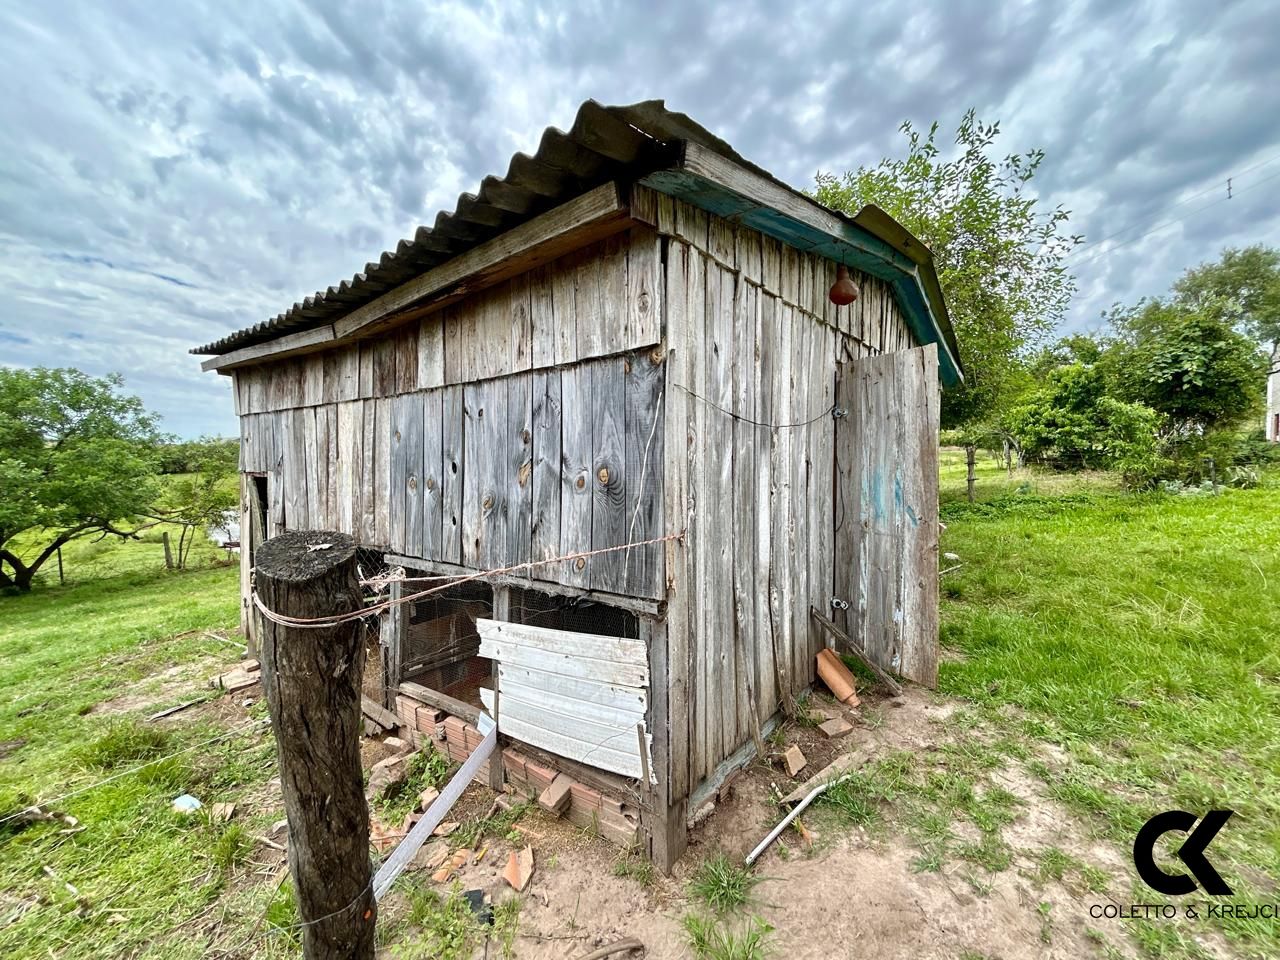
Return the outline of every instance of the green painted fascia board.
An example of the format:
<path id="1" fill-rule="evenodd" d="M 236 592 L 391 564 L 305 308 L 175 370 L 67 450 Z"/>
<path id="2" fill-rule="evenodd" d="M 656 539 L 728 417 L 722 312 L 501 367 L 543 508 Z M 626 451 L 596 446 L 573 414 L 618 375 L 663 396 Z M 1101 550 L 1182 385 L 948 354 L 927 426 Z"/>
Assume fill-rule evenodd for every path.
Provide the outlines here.
<path id="1" fill-rule="evenodd" d="M 957 386 L 963 378 L 934 314 L 914 262 L 872 234 L 852 223 L 840 221 L 835 233 L 822 230 L 755 201 L 695 173 L 679 169 L 667 169 L 648 174 L 639 182 L 661 193 L 678 198 L 710 213 L 744 225 L 796 248 L 848 266 L 889 283 L 912 332 L 921 344 L 935 343 L 938 347 L 940 376 L 945 387 Z"/>

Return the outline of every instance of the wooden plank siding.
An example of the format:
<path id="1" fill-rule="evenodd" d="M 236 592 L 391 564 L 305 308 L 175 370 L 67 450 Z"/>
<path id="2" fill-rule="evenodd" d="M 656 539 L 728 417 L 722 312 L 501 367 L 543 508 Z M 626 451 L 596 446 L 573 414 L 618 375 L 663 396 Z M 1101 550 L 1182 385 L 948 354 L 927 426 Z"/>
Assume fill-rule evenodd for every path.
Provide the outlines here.
<path id="1" fill-rule="evenodd" d="M 466 383 L 622 353 L 660 342 L 659 243 L 657 232 L 642 224 L 580 249 L 527 273 L 515 276 L 434 314 L 367 339 L 338 345 L 328 351 L 237 368 L 235 390 L 237 411 L 241 416 L 356 399 L 378 399 L 455 383 Z"/>
<path id="2" fill-rule="evenodd" d="M 850 404 L 851 415 L 838 425 L 835 448 L 839 460 L 853 464 L 845 505 L 856 536 L 836 539 L 836 592 L 857 599 L 843 615 L 845 630 L 872 661 L 884 669 L 933 687 L 937 678 L 937 599 L 938 504 L 937 481 L 938 379 L 936 347 L 930 346 L 842 363 L 838 375 L 841 402 Z"/>
<path id="3" fill-rule="evenodd" d="M 496 284 L 403 327 L 324 352 L 236 369 L 236 398 L 241 420 L 241 469 L 268 476 L 268 532 L 328 525 L 397 555 L 474 570 L 499 568 L 683 533 L 683 541 L 532 567 L 521 575 L 571 588 L 665 602 L 665 618 L 645 635 L 662 646 L 663 717 L 652 716 L 662 794 L 673 804 L 693 793 L 783 705 L 814 681 L 814 655 L 821 645 L 807 610 L 831 613 L 833 595 L 850 600 L 849 616 L 832 615 L 843 629 L 865 614 L 871 600 L 838 574 L 840 565 L 863 570 L 856 504 L 847 495 L 862 482 L 858 465 L 835 456 L 833 407 L 875 403 L 854 384 L 837 384 L 837 365 L 916 345 L 888 283 L 854 272 L 861 297 L 838 310 L 826 299 L 835 265 L 662 194 L 652 196 L 653 219 Z M 894 433 L 896 447 L 909 450 L 936 430 L 936 410 L 921 432 Z M 897 568 L 892 575 L 902 592 L 937 590 Z M 915 430 L 899 410 L 894 431 Z"/>
<path id="4" fill-rule="evenodd" d="M 689 796 L 783 704 L 814 681 L 814 656 L 823 643 L 810 623 L 809 606 L 829 612 L 836 589 L 835 542 L 851 534 L 852 520 L 843 528 L 836 473 L 849 467 L 834 460 L 836 364 L 844 360 L 907 349 L 915 343 L 886 283 L 854 272 L 863 295 L 849 307 L 835 308 L 826 297 L 836 265 L 661 195 L 656 203 L 658 233 L 665 243 L 664 329 L 667 358 L 665 382 L 664 531 L 686 533 L 685 541 L 666 551 L 668 616 L 666 641 L 670 727 L 689 731 L 686 738 L 672 737 L 668 772 L 673 797 Z"/>

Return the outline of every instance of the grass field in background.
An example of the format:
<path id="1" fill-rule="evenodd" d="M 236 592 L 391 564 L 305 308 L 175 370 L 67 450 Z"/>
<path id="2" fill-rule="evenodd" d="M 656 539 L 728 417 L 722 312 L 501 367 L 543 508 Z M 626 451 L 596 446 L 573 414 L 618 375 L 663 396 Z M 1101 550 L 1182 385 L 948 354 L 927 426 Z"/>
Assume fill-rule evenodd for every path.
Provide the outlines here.
<path id="1" fill-rule="evenodd" d="M 1068 803 L 1125 850 L 1151 814 L 1178 807 L 1201 815 L 1211 808 L 1234 809 L 1236 816 L 1213 843 L 1213 859 L 1241 902 L 1275 902 L 1280 865 L 1280 516 L 1275 477 L 1256 490 L 1225 490 L 1218 496 L 1131 495 L 1120 492 L 1102 477 L 1038 476 L 1018 471 L 1011 480 L 991 458 L 980 464 L 976 504 L 966 503 L 963 451 L 944 451 L 942 549 L 957 559 L 944 559 L 942 641 L 951 655 L 941 668 L 941 690 L 971 700 L 996 724 L 1057 744 L 1069 757 L 1065 765 L 1039 767 L 1052 795 Z M 1280 956 L 1280 922 L 1269 920 L 1229 920 L 1217 927 L 1251 956 Z M 1199 956 L 1201 951 L 1169 925 L 1141 925 L 1138 934 L 1152 956 Z M 1110 891 L 1121 902 L 1158 902 L 1161 898 L 1145 888 Z"/>
<path id="2" fill-rule="evenodd" d="M 107 579 L 123 574 L 155 572 L 164 568 L 163 534 L 168 532 L 175 563 L 182 528 L 177 524 L 160 523 L 141 532 L 136 540 L 94 535 L 73 540 L 62 547 L 63 575 L 67 585 Z M 187 565 L 191 569 L 227 563 L 229 552 L 217 546 L 203 531 L 197 531 L 196 540 L 189 553 Z M 27 564 L 36 558 L 52 539 L 40 531 L 18 534 L 5 545 Z M 34 578 L 33 590 L 60 586 L 57 557 L 53 556 L 43 565 Z M 161 483 L 171 483 L 182 475 L 162 476 Z M 227 487 L 232 489 L 237 482 L 235 475 L 226 479 Z"/>
<path id="3" fill-rule="evenodd" d="M 943 564 L 941 694 L 966 701 L 961 713 L 997 730 L 1004 749 L 1043 745 L 1059 760 L 1032 764 L 1051 794 L 1081 814 L 1084 825 L 1127 851 L 1139 825 L 1155 812 L 1178 807 L 1200 814 L 1213 807 L 1238 811 L 1212 846 L 1214 863 L 1237 891 L 1233 901 L 1275 901 L 1280 865 L 1280 664 L 1275 637 L 1280 618 L 1280 491 L 1275 484 L 1213 496 L 1128 495 L 1105 477 L 1014 472 L 980 453 L 976 504 L 965 502 L 963 451 L 945 450 L 942 471 Z M 253 728 L 208 746 L 227 723 L 196 719 L 157 725 L 140 722 L 147 713 L 183 699 L 238 653 L 205 631 L 234 629 L 237 621 L 237 569 L 228 565 L 166 574 L 158 542 L 97 547 L 76 560 L 75 584 L 0 600 L 0 817 L 34 799 L 58 796 L 157 757 L 186 753 L 54 806 L 80 819 L 84 831 L 65 836 L 56 822 L 18 831 L 0 823 L 0 955 L 18 957 L 201 957 L 212 910 L 221 934 L 244 949 L 231 955 L 285 955 L 293 949 L 264 916 L 273 894 L 262 878 L 243 888 L 248 830 L 262 833 L 261 824 L 181 818 L 168 809 L 174 795 L 189 790 L 207 803 L 250 796 L 275 774 L 270 735 Z M 1014 807 L 978 809 L 960 781 L 923 773 L 924 800 L 935 813 L 967 795 L 968 815 L 993 827 L 966 856 L 990 870 L 1011 869 L 996 839 Z M 1280 956 L 1275 921 L 1199 921 L 1230 939 L 1240 957 Z M 1150 957 L 1198 957 L 1202 952 L 1180 926 L 1131 923 L 1117 929 L 1133 933 Z M 1160 899 L 1125 877 L 1089 876 L 1090 887 L 1123 904 Z M 953 773 L 991 762 L 979 747 L 959 742 L 944 756 Z M 921 856 L 920 869 L 940 869 L 946 858 L 947 821 L 921 820 L 941 845 Z M 92 908 L 82 918 L 63 881 L 75 884 Z M 136 701 L 124 713 L 100 707 L 126 693 Z M 866 811 L 865 798 L 843 797 L 856 816 Z"/>
<path id="4" fill-rule="evenodd" d="M 274 747 L 260 728 L 197 747 L 227 731 L 222 724 L 206 721 L 148 725 L 141 719 L 153 711 L 205 693 L 205 679 L 238 659 L 238 650 L 205 632 L 234 629 L 238 623 L 238 567 L 227 565 L 182 573 L 134 572 L 0 598 L 0 745 L 0 818 L 36 800 L 57 797 L 161 757 L 177 756 L 50 807 L 78 818 L 84 831 L 67 835 L 61 822 L 19 829 L 16 822 L 0 823 L 0 955 L 8 957 L 201 956 L 200 943 L 182 944 L 178 924 L 201 914 L 221 891 L 227 869 L 217 861 L 235 859 L 239 842 L 206 818 L 185 819 L 169 810 L 173 797 L 188 790 L 209 804 L 274 775 Z M 122 713 L 98 707 L 123 694 L 137 701 Z M 90 907 L 83 918 L 63 883 L 72 883 Z"/>

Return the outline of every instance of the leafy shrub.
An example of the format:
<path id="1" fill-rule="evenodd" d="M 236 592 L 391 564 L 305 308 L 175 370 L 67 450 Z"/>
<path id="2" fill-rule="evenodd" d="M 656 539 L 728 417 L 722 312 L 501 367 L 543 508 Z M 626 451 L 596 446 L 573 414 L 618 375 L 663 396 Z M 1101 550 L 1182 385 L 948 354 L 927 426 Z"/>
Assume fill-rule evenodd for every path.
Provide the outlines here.
<path id="1" fill-rule="evenodd" d="M 1105 378 L 1100 370 L 1077 363 L 1050 371 L 1046 385 L 1032 393 L 1024 404 L 1010 411 L 1006 418 L 1009 429 L 1027 456 L 1060 468 L 1102 468 L 1119 470 L 1127 486 L 1138 489 L 1150 487 L 1166 468 L 1156 439 L 1161 417 L 1152 409 L 1141 404 L 1125 402 L 1107 394 Z"/>

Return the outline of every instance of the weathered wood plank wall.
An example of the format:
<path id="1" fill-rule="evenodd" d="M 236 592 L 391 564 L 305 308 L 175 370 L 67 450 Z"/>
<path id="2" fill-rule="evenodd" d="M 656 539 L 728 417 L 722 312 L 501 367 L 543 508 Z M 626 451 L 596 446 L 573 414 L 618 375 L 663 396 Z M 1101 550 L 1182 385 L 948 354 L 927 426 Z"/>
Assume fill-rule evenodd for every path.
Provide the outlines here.
<path id="1" fill-rule="evenodd" d="M 861 645 L 868 657 L 882 667 L 928 686 L 937 686 L 938 583 L 937 572 L 938 531 L 937 440 L 939 417 L 937 350 L 933 346 L 843 363 L 837 377 L 838 401 L 851 412 L 837 424 L 836 459 L 853 467 L 844 502 L 853 522 L 836 544 L 836 594 L 848 599 L 849 609 L 834 611 L 832 619 Z"/>
<path id="2" fill-rule="evenodd" d="M 488 290 L 401 330 L 337 350 L 235 371 L 235 395 L 241 415 L 241 470 L 269 474 L 272 529 L 333 528 L 400 555 L 488 569 L 655 538 L 661 533 L 663 456 L 660 244 L 655 230 L 640 226 Z M 652 546 L 532 570 L 533 577 L 622 594 L 658 599 L 664 593 L 662 552 Z"/>
<path id="3" fill-rule="evenodd" d="M 789 697 L 813 681 L 813 656 L 823 643 L 806 615 L 810 605 L 826 611 L 835 592 L 835 546 L 857 521 L 839 492 L 859 480 L 833 453 L 836 364 L 915 346 L 887 283 L 854 273 L 862 295 L 851 307 L 837 308 L 827 300 L 834 264 L 656 193 L 642 198 L 652 224 L 589 246 L 440 311 L 398 332 L 326 353 L 236 371 L 236 398 L 242 426 L 242 470 L 269 474 L 269 531 L 302 525 L 333 526 L 398 554 L 485 569 L 686 531 L 686 541 L 534 569 L 537 580 L 668 601 L 665 631 L 669 719 L 664 794 L 673 803 L 689 795 Z M 331 451 L 325 468 L 310 465 L 311 431 L 317 459 Z"/>
<path id="4" fill-rule="evenodd" d="M 826 296 L 835 274 L 834 264 L 660 194 L 654 198 L 655 224 L 663 245 L 666 347 L 665 504 L 667 533 L 687 529 L 686 542 L 667 551 L 667 667 L 671 738 L 668 770 L 672 797 L 686 797 L 790 697 L 813 681 L 815 655 L 823 641 L 809 623 L 809 606 L 829 611 L 835 583 L 834 540 L 849 533 L 837 494 L 834 452 L 836 365 L 842 361 L 908 349 L 916 345 L 887 283 L 855 272 L 862 296 L 850 307 L 836 308 Z"/>

